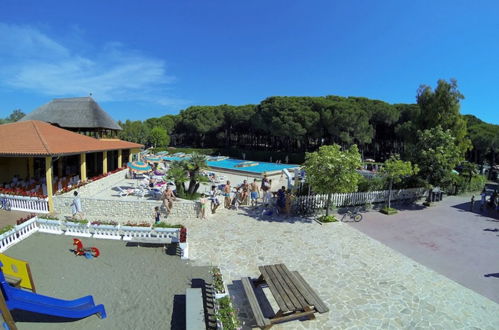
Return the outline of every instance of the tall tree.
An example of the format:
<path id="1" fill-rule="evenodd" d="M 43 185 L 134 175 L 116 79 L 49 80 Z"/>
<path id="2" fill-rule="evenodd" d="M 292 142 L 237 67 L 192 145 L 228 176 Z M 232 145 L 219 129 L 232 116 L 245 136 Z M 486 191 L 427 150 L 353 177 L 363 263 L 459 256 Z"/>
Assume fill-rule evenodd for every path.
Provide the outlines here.
<path id="1" fill-rule="evenodd" d="M 457 81 L 451 78 L 450 82 L 443 80 L 438 80 L 437 87 L 433 91 L 430 86 L 423 85 L 418 89 L 417 98 L 417 102 L 421 110 L 418 122 L 418 129 L 423 130 L 434 128 L 440 126 L 445 130 L 449 129 L 451 133 L 455 138 L 455 142 L 459 147 L 460 152 L 463 154 L 472 146 L 467 136 L 467 131 L 466 120 L 460 114 L 460 100 L 465 98 L 459 91 L 457 87 Z"/>
<path id="2" fill-rule="evenodd" d="M 307 179 L 313 190 L 318 193 L 327 194 L 328 196 L 326 204 L 326 216 L 328 216 L 332 193 L 344 193 L 356 191 L 360 175 L 356 171 L 361 165 L 361 157 L 356 145 L 351 146 L 348 150 L 342 151 L 340 145 L 329 145 L 320 147 L 318 151 L 306 154 L 306 159 L 304 166 L 307 173 Z"/>
<path id="3" fill-rule="evenodd" d="M 149 135 L 149 142 L 155 147 L 165 147 L 169 144 L 170 138 L 167 133 L 163 128 L 157 127 L 155 127 L 150 130 Z"/>

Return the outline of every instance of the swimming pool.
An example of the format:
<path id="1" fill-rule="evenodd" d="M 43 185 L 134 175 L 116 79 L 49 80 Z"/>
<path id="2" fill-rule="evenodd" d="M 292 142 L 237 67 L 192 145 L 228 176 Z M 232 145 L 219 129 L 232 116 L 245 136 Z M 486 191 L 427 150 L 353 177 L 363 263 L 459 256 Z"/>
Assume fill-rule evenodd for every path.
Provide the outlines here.
<path id="1" fill-rule="evenodd" d="M 292 164 L 280 164 L 264 162 L 256 161 L 253 162 L 259 164 L 254 166 L 240 167 L 236 167 L 244 162 L 248 162 L 249 161 L 228 158 L 228 159 L 217 161 L 207 161 L 207 165 L 213 168 L 217 168 L 235 171 L 257 173 L 272 172 L 281 171 L 284 169 L 288 169 L 298 167 L 298 165 Z M 189 157 L 175 157 L 167 156 L 162 158 L 168 161 L 179 160 L 183 160 Z"/>

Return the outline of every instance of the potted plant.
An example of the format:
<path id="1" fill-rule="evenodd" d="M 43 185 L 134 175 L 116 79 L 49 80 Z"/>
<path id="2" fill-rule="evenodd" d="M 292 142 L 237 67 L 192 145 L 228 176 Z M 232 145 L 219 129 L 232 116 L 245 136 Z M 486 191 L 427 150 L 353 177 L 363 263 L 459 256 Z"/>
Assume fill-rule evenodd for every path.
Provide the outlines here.
<path id="1" fill-rule="evenodd" d="M 218 267 L 213 267 L 212 269 L 213 281 L 213 285 L 215 292 L 215 299 L 219 299 L 228 295 L 221 271 Z"/>

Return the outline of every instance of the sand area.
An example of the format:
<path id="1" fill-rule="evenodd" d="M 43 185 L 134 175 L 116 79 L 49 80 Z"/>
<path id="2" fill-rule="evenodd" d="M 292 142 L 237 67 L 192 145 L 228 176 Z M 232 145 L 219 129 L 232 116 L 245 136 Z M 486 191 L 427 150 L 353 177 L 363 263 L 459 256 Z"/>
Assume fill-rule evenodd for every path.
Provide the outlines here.
<path id="1" fill-rule="evenodd" d="M 93 295 L 96 304 L 104 304 L 107 314 L 107 319 L 101 319 L 95 315 L 79 320 L 61 319 L 25 312 L 15 312 L 14 315 L 18 329 L 73 329 L 181 329 L 185 327 L 185 290 L 193 284 L 197 286 L 204 281 L 211 283 L 210 267 L 196 267 L 176 256 L 174 245 L 166 253 L 163 247 L 147 247 L 127 246 L 126 242 L 120 241 L 80 238 L 86 247 L 96 246 L 101 254 L 98 258 L 90 259 L 80 256 L 75 256 L 70 250 L 72 246 L 72 236 L 67 236 L 36 233 L 35 234 L 7 250 L 6 255 L 29 262 L 36 287 L 37 293 L 61 299 L 74 299 L 88 295 Z"/>

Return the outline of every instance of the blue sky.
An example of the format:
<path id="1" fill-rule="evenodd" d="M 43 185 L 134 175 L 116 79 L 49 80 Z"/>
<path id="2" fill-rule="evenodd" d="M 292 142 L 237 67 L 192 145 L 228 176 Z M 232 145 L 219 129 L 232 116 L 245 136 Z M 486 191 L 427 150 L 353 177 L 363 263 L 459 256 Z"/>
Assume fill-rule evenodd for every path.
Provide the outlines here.
<path id="1" fill-rule="evenodd" d="M 142 119 L 174 113 L 191 105 L 239 104 L 258 103 L 266 97 L 276 95 L 327 95 L 362 96 L 394 103 L 414 103 L 418 85 L 425 84 L 434 87 L 438 79 L 456 78 L 463 95 L 461 113 L 471 113 L 488 122 L 499 124 L 499 1 L 410 1 L 406 0 L 376 1 L 363 0 L 330 1 L 177 1 L 49 1 L 1 0 L 0 5 L 0 117 L 5 117 L 18 107 L 27 113 L 57 97 L 87 96 L 90 92 L 99 104 L 116 119 Z"/>

